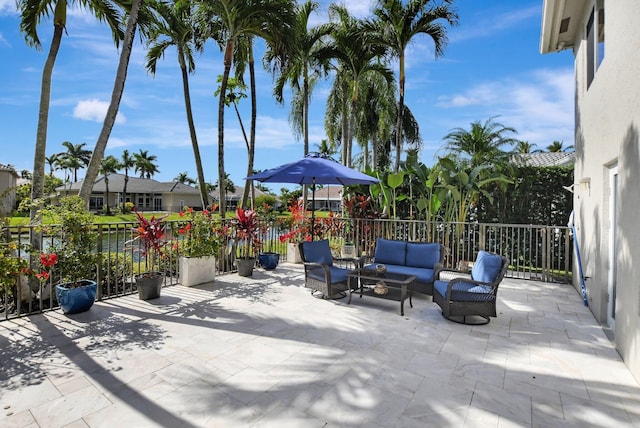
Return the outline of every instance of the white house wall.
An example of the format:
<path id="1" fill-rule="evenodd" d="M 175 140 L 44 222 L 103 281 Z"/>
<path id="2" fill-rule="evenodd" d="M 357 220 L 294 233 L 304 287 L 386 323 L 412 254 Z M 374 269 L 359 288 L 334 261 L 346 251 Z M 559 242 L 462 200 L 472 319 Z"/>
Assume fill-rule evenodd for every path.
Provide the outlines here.
<path id="1" fill-rule="evenodd" d="M 589 306 L 600 323 L 607 325 L 610 220 L 612 214 L 609 209 L 609 170 L 617 164 L 619 176 L 617 246 L 617 286 L 615 334 L 616 347 L 636 378 L 640 380 L 640 111 L 640 34 L 638 27 L 640 16 L 640 1 L 636 0 L 605 1 L 605 56 L 591 85 L 587 90 L 586 71 L 586 25 L 594 3 L 585 0 L 584 16 L 576 17 L 582 20 L 582 31 L 578 32 L 574 46 L 576 81 L 576 153 L 574 198 L 575 216 L 585 276 L 589 277 L 587 284 Z M 574 286 L 580 287 L 576 277 Z"/>

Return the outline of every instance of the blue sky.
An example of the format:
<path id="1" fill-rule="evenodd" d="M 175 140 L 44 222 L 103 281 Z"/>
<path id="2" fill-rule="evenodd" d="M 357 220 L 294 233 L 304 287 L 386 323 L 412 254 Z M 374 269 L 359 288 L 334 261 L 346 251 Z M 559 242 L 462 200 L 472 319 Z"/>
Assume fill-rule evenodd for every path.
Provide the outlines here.
<path id="1" fill-rule="evenodd" d="M 518 131 L 515 137 L 544 148 L 555 140 L 563 141 L 566 146 L 573 144 L 573 58 L 570 51 L 543 55 L 539 53 L 542 0 L 458 0 L 455 5 L 460 17 L 460 25 L 449 30 L 449 43 L 443 57 L 435 60 L 431 40 L 423 35 L 416 38 L 407 52 L 406 102 L 418 120 L 424 142 L 421 160 L 428 165 L 433 164 L 447 132 L 457 127 L 468 129 L 471 122 L 497 116 L 497 121 Z M 85 143 L 92 149 L 100 131 L 112 89 L 119 54 L 106 28 L 81 10 L 73 9 L 68 12 L 67 33 L 63 37 L 53 76 L 46 155 L 63 151 L 62 142 Z M 181 79 L 174 51 L 168 51 L 154 78 L 145 71 L 145 47 L 137 43 L 132 54 L 123 100 L 106 152 L 119 158 L 125 148 L 132 153 L 142 149 L 157 157 L 159 172 L 154 178 L 161 181 L 170 181 L 183 171 L 196 178 L 193 155 L 186 122 Z M 13 165 L 17 170 L 32 170 L 42 68 L 49 48 L 53 27 L 50 21 L 42 21 L 38 30 L 44 48 L 41 52 L 27 46 L 21 33 L 14 0 L 0 0 L 0 144 L 2 148 L 0 163 Z M 217 182 L 217 120 L 216 79 L 223 71 L 222 56 L 217 46 L 210 44 L 202 55 L 196 57 L 196 73 L 190 76 L 192 101 L 206 181 Z M 258 66 L 258 104 L 256 169 L 266 169 L 303 157 L 303 144 L 294 137 L 288 122 L 289 105 L 277 106 L 272 97 L 272 77 Z M 242 186 L 246 171 L 246 150 L 235 114 L 228 109 L 225 115 L 225 166 L 235 184 Z M 319 83 L 313 94 L 310 112 L 310 143 L 312 150 L 326 137 L 323 127 L 325 104 L 331 81 Z M 361 0 L 343 1 L 354 16 L 363 17 L 369 14 L 371 3 Z M 320 13 L 313 17 L 314 24 L 326 21 L 329 1 L 320 1 Z M 245 99 L 240 106 L 244 122 L 249 125 L 249 100 Z M 276 192 L 283 185 L 272 185 Z"/>

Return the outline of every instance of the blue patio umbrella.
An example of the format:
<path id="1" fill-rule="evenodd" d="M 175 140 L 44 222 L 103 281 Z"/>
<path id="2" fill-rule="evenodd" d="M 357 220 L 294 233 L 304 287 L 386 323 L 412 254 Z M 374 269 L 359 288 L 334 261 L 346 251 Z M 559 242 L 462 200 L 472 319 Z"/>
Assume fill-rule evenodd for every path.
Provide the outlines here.
<path id="1" fill-rule="evenodd" d="M 303 185 L 311 185 L 312 189 L 312 204 L 311 227 L 313 232 L 315 217 L 315 184 L 361 185 L 377 184 L 379 180 L 356 170 L 346 167 L 327 156 L 313 152 L 308 154 L 303 159 L 286 164 L 246 177 L 246 180 L 254 180 L 262 182 L 283 183 L 291 183 Z"/>

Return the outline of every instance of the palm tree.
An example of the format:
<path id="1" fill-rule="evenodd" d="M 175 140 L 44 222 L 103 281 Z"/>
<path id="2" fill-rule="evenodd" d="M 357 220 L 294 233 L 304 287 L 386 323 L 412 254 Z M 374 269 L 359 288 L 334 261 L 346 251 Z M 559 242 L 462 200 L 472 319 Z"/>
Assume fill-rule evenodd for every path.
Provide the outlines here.
<path id="1" fill-rule="evenodd" d="M 64 31 L 66 27 L 67 5 L 75 0 L 56 0 L 54 6 L 54 0 L 18 0 L 17 5 L 21 15 L 20 24 L 20 30 L 24 34 L 27 44 L 39 50 L 42 46 L 37 31 L 38 24 L 53 11 L 53 20 L 54 30 L 47 58 L 43 67 L 36 138 L 31 199 L 35 202 L 44 196 L 44 183 L 47 134 L 52 74 Z M 78 0 L 77 2 L 87 8 L 98 20 L 107 22 L 112 32 L 116 46 L 122 37 L 122 32 L 120 28 L 119 13 L 110 0 Z M 30 219 L 35 219 L 37 212 L 37 207 L 33 206 L 30 213 Z"/>
<path id="2" fill-rule="evenodd" d="M 355 136 L 358 141 L 363 145 L 363 166 L 365 170 L 369 167 L 377 168 L 388 167 L 388 163 L 380 164 L 380 152 L 384 151 L 388 160 L 388 152 L 384 143 L 389 141 L 392 135 L 392 125 L 397 109 L 396 92 L 394 82 L 389 82 L 378 74 L 369 74 L 362 83 L 360 97 L 362 101 L 359 109 Z M 369 139 L 371 143 L 371 152 L 369 152 Z"/>
<path id="3" fill-rule="evenodd" d="M 574 149 L 574 145 L 567 146 L 565 149 L 564 144 L 564 143 L 560 141 L 553 141 L 553 143 L 546 147 L 547 151 L 550 152 L 564 152 L 569 151 Z"/>
<path id="4" fill-rule="evenodd" d="M 105 198 L 106 204 L 106 215 L 110 215 L 109 196 L 109 174 L 116 173 L 120 167 L 120 162 L 113 156 L 111 155 L 104 158 L 101 163 L 100 171 L 104 176 L 106 192 Z"/>
<path id="5" fill-rule="evenodd" d="M 87 169 L 83 183 L 80 190 L 79 195 L 85 202 L 88 205 L 89 198 L 96 178 L 98 174 L 100 162 L 103 158 L 107 143 L 115 122 L 123 92 L 134 38 L 138 22 L 138 18 L 141 13 L 141 9 L 143 4 L 143 0 L 132 0 L 130 9 L 127 10 L 127 22 L 126 29 L 124 33 L 123 46 L 121 51 L 110 102 L 103 124 L 101 131 L 95 145 L 94 151 Z M 146 9 L 142 11 L 142 24 L 150 21 L 150 11 Z M 156 2 L 150 2 L 152 5 Z"/>
<path id="6" fill-rule="evenodd" d="M 173 180 L 173 181 L 184 184 L 191 185 L 195 184 L 197 182 L 193 178 L 189 177 L 188 172 L 185 171 L 178 174 Z M 205 193 L 206 191 L 206 185 L 205 187 Z M 206 207 L 206 205 L 202 207 Z"/>
<path id="7" fill-rule="evenodd" d="M 345 75 L 345 81 L 340 82 L 348 88 L 350 94 L 349 99 L 349 116 L 345 127 L 343 123 L 343 162 L 347 167 L 352 165 L 352 140 L 354 135 L 356 114 L 358 110 L 359 83 L 364 80 L 368 74 L 379 74 L 388 82 L 393 82 L 393 73 L 380 61 L 385 52 L 384 46 L 366 42 L 365 35 L 362 27 L 358 21 L 350 15 L 346 7 L 332 4 L 329 9 L 329 16 L 339 21 L 333 23 L 331 34 L 333 41 L 327 48 L 323 49 L 323 54 L 338 60 L 338 73 Z"/>
<path id="8" fill-rule="evenodd" d="M 83 168 L 87 166 L 90 160 L 92 153 L 92 151 L 84 149 L 87 143 L 76 144 L 66 141 L 61 144 L 68 150 L 60 155 L 67 161 L 67 165 L 73 169 L 74 177 L 73 181 L 77 183 L 77 169 Z"/>
<path id="9" fill-rule="evenodd" d="M 61 155 L 60 153 L 55 153 L 47 157 L 45 157 L 45 161 L 48 165 L 50 169 L 49 175 L 53 177 L 53 172 L 58 169 L 59 169 L 60 165 Z"/>
<path id="10" fill-rule="evenodd" d="M 202 2 L 199 9 L 203 20 L 208 26 L 208 33 L 220 46 L 224 51 L 223 61 L 224 65 L 223 77 L 221 84 L 218 107 L 218 182 L 225 182 L 224 153 L 224 111 L 228 79 L 233 61 L 236 45 L 242 37 L 255 36 L 267 38 L 271 29 L 280 27 L 284 32 L 293 15 L 293 7 L 294 3 L 290 0 L 221 0 L 213 2 Z M 223 219 L 226 215 L 226 190 L 224 186 L 220 190 L 220 212 Z"/>
<path id="11" fill-rule="evenodd" d="M 196 44 L 195 23 L 193 19 L 193 6 L 190 0 L 182 2 L 176 2 L 172 4 L 164 3 L 157 3 L 157 10 L 160 18 L 155 21 L 148 41 L 149 49 L 146 56 L 147 60 L 146 68 L 155 76 L 157 62 L 164 54 L 167 48 L 171 46 L 176 47 L 178 63 L 181 71 L 183 86 L 183 90 L 187 119 L 196 166 L 202 206 L 203 208 L 208 205 L 209 199 L 206 190 L 204 174 L 193 116 L 190 95 L 188 75 L 196 70 L 193 55 L 194 50 L 201 50 L 201 44 Z"/>
<path id="12" fill-rule="evenodd" d="M 147 150 L 139 149 L 139 152 L 133 154 L 133 158 L 135 163 L 135 172 L 140 174 L 140 178 L 145 178 L 150 179 L 156 173 L 160 171 L 155 163 L 157 159 L 157 155 L 149 155 Z"/>
<path id="13" fill-rule="evenodd" d="M 274 92 L 275 99 L 279 104 L 284 102 L 283 91 L 288 82 L 294 91 L 294 100 L 291 104 L 290 118 L 294 131 L 298 136 L 302 135 L 304 144 L 304 155 L 308 154 L 309 150 L 308 114 L 310 97 L 316 81 L 327 70 L 328 61 L 320 55 L 321 49 L 324 45 L 323 39 L 331 32 L 331 26 L 325 24 L 309 28 L 309 19 L 312 12 L 316 11 L 319 5 L 314 1 L 307 0 L 296 8 L 295 21 L 291 39 L 287 41 L 288 48 L 286 57 L 281 62 L 278 53 L 270 48 L 265 55 L 265 62 L 271 63 L 271 68 L 276 77 Z"/>
<path id="14" fill-rule="evenodd" d="M 516 133 L 515 128 L 507 127 L 495 121 L 493 117 L 481 124 L 480 121 L 472 122 L 470 130 L 459 128 L 454 129 L 444 137 L 446 144 L 445 149 L 462 163 L 466 163 L 472 168 L 482 165 L 504 165 L 510 157 L 510 153 L 502 150 L 505 145 L 517 144 L 519 141 L 504 134 L 509 133 Z"/>
<path id="15" fill-rule="evenodd" d="M 119 163 L 120 169 L 124 169 L 125 175 L 124 179 L 124 183 L 122 197 L 122 207 L 121 209 L 122 213 L 126 213 L 126 203 L 127 187 L 129 179 L 129 169 L 134 168 L 135 166 L 135 158 L 130 155 L 128 150 L 125 149 L 122 155 Z"/>
<path id="16" fill-rule="evenodd" d="M 537 153 L 541 152 L 541 150 L 539 149 L 533 149 L 536 145 L 537 144 L 532 144 L 527 141 L 518 141 L 515 148 L 515 152 L 520 154 Z"/>
<path id="17" fill-rule="evenodd" d="M 395 143 L 396 155 L 394 171 L 398 171 L 400 164 L 400 156 L 402 147 L 403 135 L 401 131 L 402 117 L 404 113 L 405 79 L 405 50 L 409 43 L 419 34 L 426 34 L 433 40 L 436 58 L 442 55 L 447 42 L 447 33 L 446 24 L 452 26 L 458 24 L 458 16 L 451 7 L 452 0 L 445 0 L 441 3 L 431 6 L 431 0 L 410 0 L 406 2 L 399 0 L 378 0 L 373 12 L 377 19 L 366 22 L 365 27 L 373 43 L 380 43 L 390 48 L 393 56 L 398 58 L 399 68 L 398 86 L 399 90 L 399 97 L 396 122 L 396 138 Z"/>

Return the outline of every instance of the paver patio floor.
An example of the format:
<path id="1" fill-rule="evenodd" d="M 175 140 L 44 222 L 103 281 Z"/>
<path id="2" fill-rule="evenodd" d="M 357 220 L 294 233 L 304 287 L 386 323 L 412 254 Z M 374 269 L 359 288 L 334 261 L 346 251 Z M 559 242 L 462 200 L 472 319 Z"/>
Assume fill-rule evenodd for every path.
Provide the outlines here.
<path id="1" fill-rule="evenodd" d="M 66 317 L 59 310 L 12 321 L 0 322 L 0 426 L 7 427 L 370 427 L 548 427 L 557 426 L 640 427 L 640 388 L 576 291 L 568 285 L 506 279 L 499 288 L 498 316 L 485 326 L 463 326 L 443 319 L 437 305 L 424 296 L 414 298 L 414 308 L 405 305 L 405 317 L 399 315 L 399 303 L 370 297 L 335 300 L 321 300 L 302 287 L 302 267 L 282 262 L 274 272 L 256 269 L 252 278 L 225 275 L 202 287 L 164 287 L 161 299 L 144 302 L 133 296 L 98 302 L 86 313 Z"/>

